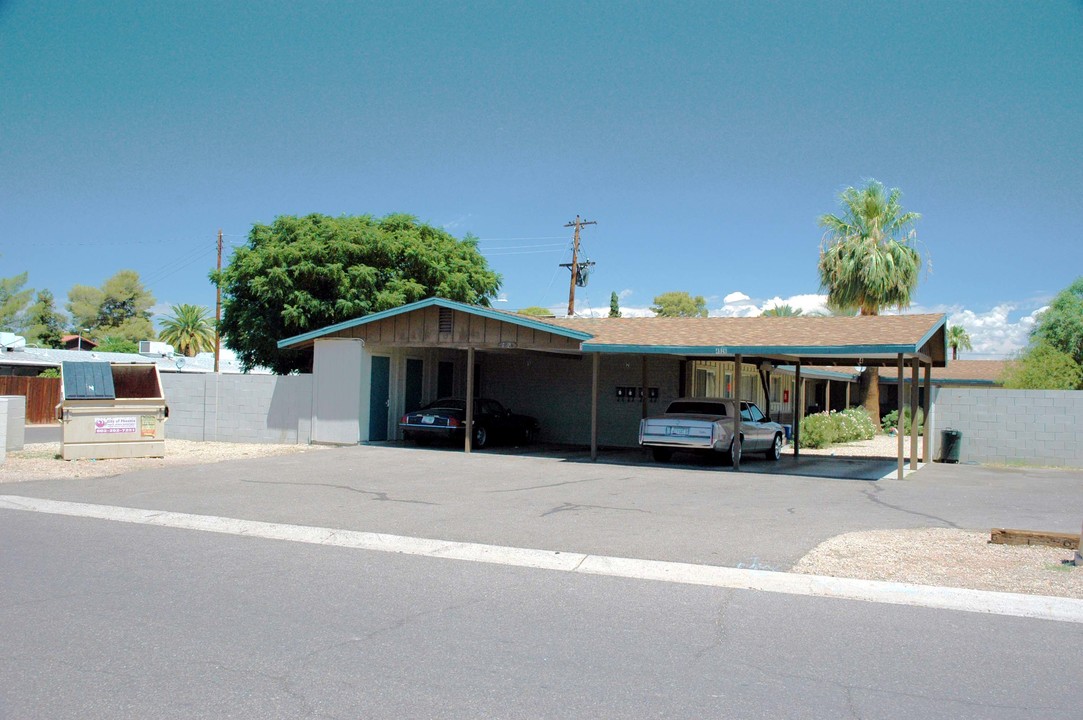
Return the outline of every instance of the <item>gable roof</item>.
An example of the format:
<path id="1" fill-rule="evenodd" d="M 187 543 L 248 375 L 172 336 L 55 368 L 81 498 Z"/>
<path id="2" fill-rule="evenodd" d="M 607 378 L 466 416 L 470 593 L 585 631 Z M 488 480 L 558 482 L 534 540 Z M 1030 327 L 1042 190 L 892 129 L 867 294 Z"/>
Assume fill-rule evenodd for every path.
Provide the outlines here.
<path id="1" fill-rule="evenodd" d="M 945 315 L 891 315 L 844 317 L 663 318 L 542 318 L 436 298 L 429 299 L 346 321 L 278 341 L 278 348 L 294 347 L 371 323 L 436 306 L 537 330 L 579 341 L 581 352 L 650 354 L 668 354 L 709 357 L 741 355 L 771 357 L 801 362 L 860 357 L 868 365 L 893 363 L 898 355 L 927 355 L 937 366 L 943 366 L 946 358 Z"/>

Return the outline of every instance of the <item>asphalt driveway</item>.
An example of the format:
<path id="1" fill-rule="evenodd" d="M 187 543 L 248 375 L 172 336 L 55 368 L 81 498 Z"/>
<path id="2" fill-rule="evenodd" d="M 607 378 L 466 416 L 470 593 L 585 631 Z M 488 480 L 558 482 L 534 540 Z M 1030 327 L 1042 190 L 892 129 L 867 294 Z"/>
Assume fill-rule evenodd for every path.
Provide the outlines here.
<path id="1" fill-rule="evenodd" d="M 984 530 L 997 526 L 1078 532 L 1083 491 L 1080 472 L 996 469 L 968 466 L 929 465 L 900 480 L 870 482 L 733 470 L 708 466 L 666 466 L 610 460 L 597 463 L 549 456 L 457 452 L 439 449 L 357 446 L 303 454 L 134 473 L 99 479 L 25 482 L 0 486 L 0 494 L 18 495 L 500 545 L 718 565 L 786 569 L 822 540 L 847 531 L 934 526 Z M 752 460 L 744 468 L 774 465 Z"/>

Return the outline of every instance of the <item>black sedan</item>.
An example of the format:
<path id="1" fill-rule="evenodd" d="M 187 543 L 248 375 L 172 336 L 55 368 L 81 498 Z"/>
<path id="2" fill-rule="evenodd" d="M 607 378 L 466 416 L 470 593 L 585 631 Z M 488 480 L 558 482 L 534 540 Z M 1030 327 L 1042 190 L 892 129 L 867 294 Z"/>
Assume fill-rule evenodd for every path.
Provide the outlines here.
<path id="1" fill-rule="evenodd" d="M 401 418 L 400 425 L 405 439 L 414 441 L 419 445 L 426 445 L 437 439 L 464 442 L 466 400 L 453 398 L 442 398 L 430 403 L 422 408 L 408 413 Z M 534 418 L 513 413 L 503 407 L 499 402 L 489 399 L 474 399 L 472 448 L 482 448 L 491 443 L 502 442 L 510 444 L 531 443 L 536 440 L 539 429 L 538 421 Z"/>

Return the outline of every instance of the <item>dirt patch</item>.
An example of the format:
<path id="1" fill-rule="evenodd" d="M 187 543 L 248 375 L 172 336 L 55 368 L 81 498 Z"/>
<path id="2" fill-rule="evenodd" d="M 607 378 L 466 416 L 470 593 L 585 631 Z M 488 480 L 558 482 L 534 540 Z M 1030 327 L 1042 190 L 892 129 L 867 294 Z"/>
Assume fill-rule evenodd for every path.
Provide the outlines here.
<path id="1" fill-rule="evenodd" d="M 202 442 L 166 439 L 165 458 L 137 458 L 66 461 L 60 458 L 61 448 L 60 443 L 44 443 L 26 444 L 23 450 L 8 452 L 5 464 L 0 465 L 0 484 L 33 480 L 105 477 L 134 471 L 205 464 L 237 459 L 273 456 L 321 451 L 325 446 L 313 445 L 288 445 L 253 443 Z"/>
<path id="2" fill-rule="evenodd" d="M 988 543 L 990 533 L 940 528 L 922 528 L 845 533 L 823 542 L 798 561 L 792 571 L 799 573 L 1017 593 L 1068 597 L 1083 599 L 1083 568 L 1063 564 L 1074 557 L 1074 551 L 1040 546 L 1011 546 Z"/>

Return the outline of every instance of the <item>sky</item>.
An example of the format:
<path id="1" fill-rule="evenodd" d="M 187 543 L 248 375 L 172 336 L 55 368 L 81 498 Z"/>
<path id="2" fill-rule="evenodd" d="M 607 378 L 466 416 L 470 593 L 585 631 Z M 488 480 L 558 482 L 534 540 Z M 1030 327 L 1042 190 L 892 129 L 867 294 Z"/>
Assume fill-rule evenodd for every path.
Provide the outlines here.
<path id="1" fill-rule="evenodd" d="M 641 2 L 47 2 L 0 0 L 0 278 L 29 271 L 28 287 L 49 289 L 63 302 L 73 284 L 99 285 L 120 269 L 136 269 L 164 312 L 179 302 L 213 307 L 216 231 L 225 232 L 226 261 L 252 227 L 284 214 L 409 214 L 461 237 L 471 234 L 503 282 L 498 308 L 567 307 L 572 219 L 597 221 L 582 232 L 582 254 L 596 263 L 588 286 L 577 291 L 577 313 L 608 313 L 610 292 L 618 292 L 625 315 L 645 314 L 656 295 L 673 290 L 705 296 L 712 315 L 755 315 L 780 302 L 811 311 L 823 302 L 816 269 L 822 234 L 816 218 L 839 210 L 838 193 L 873 178 L 901 190 L 904 209 L 919 212 L 918 247 L 927 262 L 909 312 L 939 312 L 968 330 L 975 348 L 963 358 L 1000 358 L 1024 346 L 1036 313 L 1083 271 L 1083 2 Z"/>

